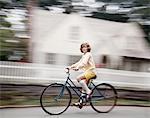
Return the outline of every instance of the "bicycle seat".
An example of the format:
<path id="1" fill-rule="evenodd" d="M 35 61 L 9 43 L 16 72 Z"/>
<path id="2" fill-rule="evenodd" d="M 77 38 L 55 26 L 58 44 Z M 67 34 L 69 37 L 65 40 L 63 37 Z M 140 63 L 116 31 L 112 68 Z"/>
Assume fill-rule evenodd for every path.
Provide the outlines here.
<path id="1" fill-rule="evenodd" d="M 87 85 L 89 86 L 89 85 L 93 80 L 97 78 L 97 76 L 95 76 L 91 78 L 87 81 Z"/>
<path id="2" fill-rule="evenodd" d="M 96 74 L 95 76 L 90 79 L 96 79 L 97 78 Z"/>

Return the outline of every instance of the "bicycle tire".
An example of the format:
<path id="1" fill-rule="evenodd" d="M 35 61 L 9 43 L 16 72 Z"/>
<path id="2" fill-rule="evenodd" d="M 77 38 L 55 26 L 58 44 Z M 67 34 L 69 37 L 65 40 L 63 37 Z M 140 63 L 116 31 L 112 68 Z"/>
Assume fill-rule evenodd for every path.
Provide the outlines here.
<path id="1" fill-rule="evenodd" d="M 115 89 L 112 85 L 105 83 L 100 83 L 102 84 L 98 84 L 95 88 L 94 86 L 93 92 L 91 98 L 90 104 L 91 106 L 96 112 L 101 113 L 107 113 L 111 111 L 116 105 L 117 101 L 117 93 Z"/>
<path id="2" fill-rule="evenodd" d="M 72 97 L 71 94 L 70 89 L 69 91 L 68 87 L 67 87 L 62 84 L 54 83 L 52 84 L 51 84 L 45 88 L 42 92 L 41 96 L 40 97 L 40 103 L 43 110 L 47 113 L 51 115 L 57 115 L 61 114 L 67 110 L 70 105 Z"/>

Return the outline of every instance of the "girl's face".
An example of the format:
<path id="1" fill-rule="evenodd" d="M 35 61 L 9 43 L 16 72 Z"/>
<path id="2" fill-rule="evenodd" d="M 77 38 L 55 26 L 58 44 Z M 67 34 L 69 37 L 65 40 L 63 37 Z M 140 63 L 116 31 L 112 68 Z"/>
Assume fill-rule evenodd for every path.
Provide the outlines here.
<path id="1" fill-rule="evenodd" d="M 82 48 L 82 52 L 85 53 L 89 50 L 88 49 L 87 46 L 83 46 Z"/>

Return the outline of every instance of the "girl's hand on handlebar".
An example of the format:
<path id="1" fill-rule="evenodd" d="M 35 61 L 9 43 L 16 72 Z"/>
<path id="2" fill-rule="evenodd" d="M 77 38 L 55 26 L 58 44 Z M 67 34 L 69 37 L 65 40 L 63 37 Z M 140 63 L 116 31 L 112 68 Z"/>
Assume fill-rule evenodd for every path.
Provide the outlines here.
<path id="1" fill-rule="evenodd" d="M 78 68 L 72 68 L 73 70 L 78 71 L 80 69 Z"/>
<path id="2" fill-rule="evenodd" d="M 80 69 L 76 67 L 72 67 L 70 66 L 65 69 L 72 70 L 78 71 Z"/>
<path id="3" fill-rule="evenodd" d="M 66 67 L 66 69 L 71 70 L 72 69 L 71 66 L 67 66 L 69 67 Z"/>

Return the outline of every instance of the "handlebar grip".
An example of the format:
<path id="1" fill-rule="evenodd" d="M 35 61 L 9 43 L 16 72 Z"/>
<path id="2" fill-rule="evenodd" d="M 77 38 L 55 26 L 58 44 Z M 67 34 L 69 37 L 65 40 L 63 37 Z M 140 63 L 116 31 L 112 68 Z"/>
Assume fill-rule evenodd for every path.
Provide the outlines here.
<path id="1" fill-rule="evenodd" d="M 68 66 L 66 69 L 65 67 L 65 72 L 68 73 L 69 73 L 70 68 L 69 70 Z"/>

